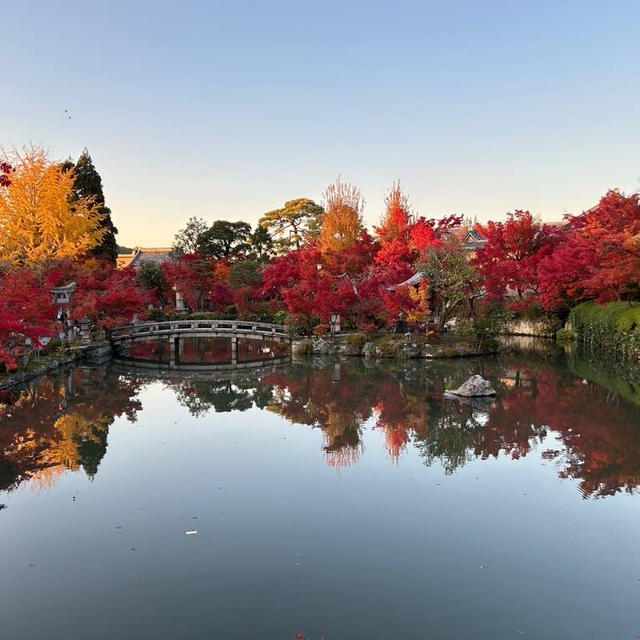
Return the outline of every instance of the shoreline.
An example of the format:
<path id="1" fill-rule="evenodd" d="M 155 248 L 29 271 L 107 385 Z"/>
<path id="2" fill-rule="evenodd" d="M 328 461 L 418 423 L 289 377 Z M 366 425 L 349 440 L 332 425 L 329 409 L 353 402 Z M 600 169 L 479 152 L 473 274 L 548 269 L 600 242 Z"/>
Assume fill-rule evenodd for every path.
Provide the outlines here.
<path id="1" fill-rule="evenodd" d="M 441 336 L 430 342 L 424 336 L 413 334 L 382 334 L 370 336 L 359 333 L 347 333 L 334 336 L 313 336 L 291 339 L 290 357 L 309 355 L 332 355 L 358 357 L 369 359 L 424 359 L 428 360 L 464 358 L 492 356 L 510 348 L 506 345 L 501 343 L 481 345 L 464 339 L 447 338 L 443 340 Z M 0 377 L 0 390 L 7 390 L 68 365 L 84 361 L 88 364 L 98 364 L 112 361 L 121 362 L 130 362 L 132 366 L 140 368 L 163 368 L 163 363 L 151 363 L 146 361 L 122 360 L 115 357 L 111 345 L 103 342 L 74 348 L 70 353 L 49 358 L 43 356 L 41 364 Z M 231 370 L 232 365 L 212 365 L 212 370 L 217 369 Z M 190 369 L 194 371 L 203 370 L 208 365 L 193 365 Z M 240 370 L 249 367 L 249 362 L 235 367 Z"/>

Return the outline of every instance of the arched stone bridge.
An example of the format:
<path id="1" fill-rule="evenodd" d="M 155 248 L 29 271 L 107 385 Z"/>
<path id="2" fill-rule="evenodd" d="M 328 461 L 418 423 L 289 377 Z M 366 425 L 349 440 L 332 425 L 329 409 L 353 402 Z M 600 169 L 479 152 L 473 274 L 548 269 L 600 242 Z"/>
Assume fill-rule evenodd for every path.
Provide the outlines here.
<path id="1" fill-rule="evenodd" d="M 262 340 L 290 344 L 291 340 L 284 325 L 234 320 L 175 320 L 173 321 L 141 323 L 113 329 L 111 335 L 111 343 L 117 353 L 121 352 L 124 346 L 132 343 L 154 339 L 166 338 L 169 343 L 169 367 L 177 367 L 180 361 L 181 343 L 181 338 L 223 337 L 231 339 L 231 365 L 237 364 L 238 340 L 243 339 Z"/>

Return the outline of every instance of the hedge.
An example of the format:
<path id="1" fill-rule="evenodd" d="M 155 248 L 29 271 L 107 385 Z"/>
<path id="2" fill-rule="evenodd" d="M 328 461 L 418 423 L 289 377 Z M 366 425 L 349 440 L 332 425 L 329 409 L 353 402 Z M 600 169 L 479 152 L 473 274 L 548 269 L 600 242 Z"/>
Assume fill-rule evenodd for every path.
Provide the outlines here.
<path id="1" fill-rule="evenodd" d="M 623 359 L 629 359 L 637 362 L 640 358 L 640 302 L 626 302 L 620 301 L 601 305 L 594 302 L 585 302 L 572 309 L 569 316 L 569 322 L 570 328 L 581 342 L 595 349 L 609 353 Z"/>

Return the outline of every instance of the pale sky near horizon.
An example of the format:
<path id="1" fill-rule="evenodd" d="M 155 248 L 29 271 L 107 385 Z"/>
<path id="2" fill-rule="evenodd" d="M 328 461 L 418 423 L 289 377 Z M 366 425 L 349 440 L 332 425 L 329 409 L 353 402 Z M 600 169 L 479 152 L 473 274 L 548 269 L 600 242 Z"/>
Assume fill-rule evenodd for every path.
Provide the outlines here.
<path id="1" fill-rule="evenodd" d="M 433 218 L 456 212 L 482 220 L 503 218 L 506 212 L 520 207 L 551 221 L 592 206 L 607 189 L 617 187 L 628 192 L 640 189 L 640 59 L 638 41 L 640 1 L 363 2 L 261 2 L 24 0 L 0 7 L 0 39 L 3 55 L 0 94 L 0 145 L 6 148 L 32 142 L 48 146 L 54 158 L 77 157 L 86 145 L 101 176 L 121 245 L 167 246 L 189 216 L 256 222 L 261 214 L 299 196 L 320 199 L 322 191 L 338 174 L 360 187 L 366 199 L 365 220 L 370 227 L 382 213 L 384 193 L 399 178 L 416 212 Z"/>

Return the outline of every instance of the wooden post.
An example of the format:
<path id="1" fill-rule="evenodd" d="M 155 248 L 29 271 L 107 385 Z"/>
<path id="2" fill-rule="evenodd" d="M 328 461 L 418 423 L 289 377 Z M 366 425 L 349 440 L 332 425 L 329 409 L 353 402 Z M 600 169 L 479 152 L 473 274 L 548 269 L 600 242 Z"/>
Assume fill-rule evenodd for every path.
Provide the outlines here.
<path id="1" fill-rule="evenodd" d="M 237 365 L 237 345 L 238 339 L 235 335 L 231 337 L 231 354 L 232 362 L 231 360 L 232 365 Z"/>

